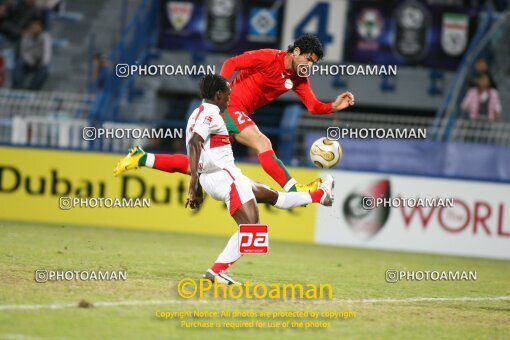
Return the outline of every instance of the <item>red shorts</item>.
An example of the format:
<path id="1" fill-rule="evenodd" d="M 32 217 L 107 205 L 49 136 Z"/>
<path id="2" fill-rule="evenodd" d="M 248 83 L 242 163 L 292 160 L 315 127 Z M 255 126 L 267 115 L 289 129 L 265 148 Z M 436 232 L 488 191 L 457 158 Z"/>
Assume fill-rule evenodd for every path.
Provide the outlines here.
<path id="1" fill-rule="evenodd" d="M 256 125 L 255 123 L 249 116 L 244 109 L 232 106 L 228 106 L 224 113 L 224 118 L 228 131 L 235 134 L 239 133 L 247 127 L 252 125 Z"/>

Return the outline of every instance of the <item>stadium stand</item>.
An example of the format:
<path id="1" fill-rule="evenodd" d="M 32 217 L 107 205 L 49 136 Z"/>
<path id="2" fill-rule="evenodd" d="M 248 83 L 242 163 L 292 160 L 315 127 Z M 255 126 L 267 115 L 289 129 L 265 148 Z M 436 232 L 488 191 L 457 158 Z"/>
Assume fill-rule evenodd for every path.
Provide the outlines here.
<path id="1" fill-rule="evenodd" d="M 158 93 L 157 82 L 145 77 L 118 78 L 114 66 L 121 63 L 132 64 L 149 64 L 159 59 L 159 53 L 156 48 L 157 28 L 153 23 L 157 21 L 158 1 L 109 1 L 61 2 L 47 11 L 48 26 L 56 40 L 54 60 L 49 80 L 45 86 L 45 91 L 38 94 L 22 91 L 0 90 L 2 126 L 1 141 L 11 143 L 66 148 L 81 148 L 122 152 L 133 140 L 115 144 L 78 141 L 79 136 L 69 132 L 80 126 L 140 126 L 183 128 L 184 120 L 196 103 L 195 96 L 185 92 L 174 94 Z M 509 59 L 501 56 L 509 55 L 509 13 L 498 14 L 490 10 L 480 15 L 480 24 L 461 65 L 458 74 L 435 117 L 406 115 L 374 114 L 358 112 L 337 114 L 328 119 L 311 116 L 303 109 L 286 101 L 278 101 L 260 110 L 254 118 L 265 133 L 272 137 L 282 159 L 293 164 L 307 164 L 307 134 L 319 131 L 330 126 L 357 128 L 361 127 L 396 128 L 404 127 L 427 128 L 431 140 L 503 145 L 510 145 L 510 130 L 509 115 L 503 112 L 503 122 L 467 121 L 460 110 L 460 101 L 465 92 L 475 60 L 482 56 L 490 56 L 490 68 L 500 90 L 503 109 L 510 106 Z M 245 149 L 236 145 L 238 158 L 249 157 Z M 97 71 L 97 56 L 102 54 L 108 56 Z M 163 104 L 158 104 L 158 96 L 165 98 Z M 55 129 L 68 132 L 59 132 L 59 139 L 54 133 Z M 165 143 L 158 143 L 160 148 L 165 148 Z"/>
<path id="2" fill-rule="evenodd" d="M 444 140 L 469 141 L 485 143 L 506 144 L 505 134 L 508 130 L 508 125 L 502 122 L 510 122 L 510 115 L 505 111 L 510 105 L 510 62 L 508 58 L 510 41 L 510 11 L 500 14 L 489 11 L 481 15 L 482 21 L 477 35 L 471 43 L 470 53 L 467 53 L 457 75 L 455 82 L 451 86 L 449 95 L 445 97 L 443 105 L 437 112 L 436 118 L 448 117 L 447 127 L 442 131 Z M 468 117 L 461 109 L 461 102 L 470 84 L 470 80 L 475 62 L 480 58 L 485 58 L 489 60 L 489 72 L 493 75 L 494 81 L 500 95 L 502 110 L 501 122 L 488 123 L 484 122 L 467 122 Z"/>

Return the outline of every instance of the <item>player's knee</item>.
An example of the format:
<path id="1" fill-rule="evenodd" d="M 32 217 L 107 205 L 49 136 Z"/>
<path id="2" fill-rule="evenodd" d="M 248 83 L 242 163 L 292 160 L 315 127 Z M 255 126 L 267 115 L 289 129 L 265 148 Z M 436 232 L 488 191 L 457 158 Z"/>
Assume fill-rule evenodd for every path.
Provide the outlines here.
<path id="1" fill-rule="evenodd" d="M 259 222 L 258 210 L 255 208 L 251 207 L 251 204 L 244 204 L 243 206 L 232 215 L 237 224 L 258 224 Z"/>
<path id="2" fill-rule="evenodd" d="M 274 190 L 263 184 L 254 182 L 252 185 L 252 189 L 254 193 L 257 203 L 264 203 L 272 205 L 275 205 L 278 199 L 278 193 Z"/>
<path id="3" fill-rule="evenodd" d="M 272 144 L 268 137 L 261 133 L 257 136 L 256 141 L 256 148 L 259 153 L 267 151 L 272 150 Z"/>

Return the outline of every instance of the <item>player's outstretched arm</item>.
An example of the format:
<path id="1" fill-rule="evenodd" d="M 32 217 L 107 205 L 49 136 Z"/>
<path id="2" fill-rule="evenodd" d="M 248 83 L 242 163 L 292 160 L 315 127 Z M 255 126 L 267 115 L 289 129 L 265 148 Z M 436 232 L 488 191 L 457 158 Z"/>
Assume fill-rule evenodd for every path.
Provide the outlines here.
<path id="1" fill-rule="evenodd" d="M 335 100 L 332 104 L 332 109 L 334 112 L 342 110 L 355 104 L 354 96 L 351 92 L 347 91 L 348 92 L 341 93 Z"/>
<path id="2" fill-rule="evenodd" d="M 328 103 L 324 103 L 317 99 L 310 86 L 309 79 L 304 80 L 296 85 L 293 89 L 296 94 L 300 99 L 310 113 L 317 115 L 329 114 L 337 111 L 342 110 L 350 106 L 354 105 L 354 97 L 352 93 L 347 91 L 341 94 L 336 98 L 334 102 Z"/>
<path id="3" fill-rule="evenodd" d="M 200 158 L 201 150 L 204 140 L 201 136 L 196 133 L 194 133 L 189 143 L 189 160 L 190 174 L 191 178 L 190 180 L 188 192 L 188 197 L 185 204 L 185 208 L 189 205 L 191 209 L 195 209 L 199 207 L 203 202 L 203 192 L 199 181 L 198 164 Z"/>

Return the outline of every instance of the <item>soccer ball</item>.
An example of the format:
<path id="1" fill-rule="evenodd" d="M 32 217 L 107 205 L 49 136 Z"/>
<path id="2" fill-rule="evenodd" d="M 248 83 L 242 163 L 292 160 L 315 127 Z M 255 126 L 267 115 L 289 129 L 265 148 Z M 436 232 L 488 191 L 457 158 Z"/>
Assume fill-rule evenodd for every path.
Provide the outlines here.
<path id="1" fill-rule="evenodd" d="M 310 158 L 313 163 L 319 168 L 324 168 L 328 169 L 333 167 L 339 163 L 342 157 L 342 149 L 340 145 L 337 141 L 331 140 L 325 137 L 315 140 L 310 149 Z"/>

